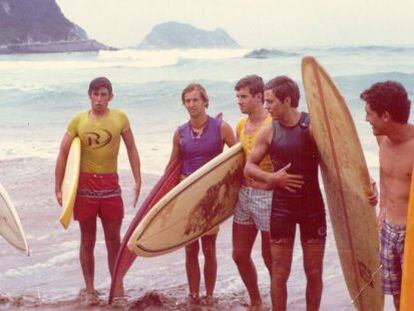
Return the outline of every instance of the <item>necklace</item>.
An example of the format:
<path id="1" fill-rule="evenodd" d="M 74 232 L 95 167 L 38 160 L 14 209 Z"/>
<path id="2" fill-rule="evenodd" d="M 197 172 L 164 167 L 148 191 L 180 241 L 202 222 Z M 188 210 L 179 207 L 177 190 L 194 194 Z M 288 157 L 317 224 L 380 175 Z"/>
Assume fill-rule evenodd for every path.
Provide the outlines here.
<path id="1" fill-rule="evenodd" d="M 208 121 L 208 117 L 207 120 L 200 126 L 196 127 L 190 122 L 190 127 L 193 138 L 200 138 L 203 133 L 205 127 Z"/>

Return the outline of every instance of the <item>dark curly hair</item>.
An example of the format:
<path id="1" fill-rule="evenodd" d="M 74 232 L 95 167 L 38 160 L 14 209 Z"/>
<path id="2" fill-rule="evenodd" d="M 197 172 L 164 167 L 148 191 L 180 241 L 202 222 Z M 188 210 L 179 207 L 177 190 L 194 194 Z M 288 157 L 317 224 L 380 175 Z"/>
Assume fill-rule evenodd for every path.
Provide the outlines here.
<path id="1" fill-rule="evenodd" d="M 395 81 L 386 81 L 384 82 L 379 82 L 374 84 L 368 89 L 367 89 L 360 94 L 360 98 L 370 105 L 368 106 L 380 116 L 382 116 L 386 110 L 393 121 L 403 124 L 407 123 L 409 118 L 411 101 L 408 99 L 408 95 L 403 85 Z"/>

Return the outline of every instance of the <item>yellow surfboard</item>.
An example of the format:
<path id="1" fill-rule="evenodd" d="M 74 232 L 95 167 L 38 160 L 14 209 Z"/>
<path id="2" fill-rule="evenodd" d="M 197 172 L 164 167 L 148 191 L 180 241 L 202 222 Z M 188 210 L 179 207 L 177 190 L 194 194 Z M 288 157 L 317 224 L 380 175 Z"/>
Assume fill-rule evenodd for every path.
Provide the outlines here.
<path id="1" fill-rule="evenodd" d="M 414 167 L 411 178 L 410 195 L 408 211 L 407 220 L 407 224 L 405 240 L 404 248 L 403 267 L 402 284 L 400 306 L 400 311 L 409 311 L 413 310 L 414 306 Z"/>
<path id="2" fill-rule="evenodd" d="M 75 137 L 72 142 L 67 160 L 64 178 L 62 184 L 62 210 L 60 218 L 60 221 L 63 227 L 66 229 L 68 228 L 70 221 L 72 217 L 74 204 L 75 202 L 78 185 L 80 170 L 81 148 L 81 143 L 79 137 Z"/>
<path id="3" fill-rule="evenodd" d="M 368 171 L 362 149 L 352 117 L 344 99 L 327 73 L 313 57 L 305 57 L 302 61 L 302 77 L 311 120 L 312 133 L 315 139 L 321 158 L 321 168 L 325 191 L 333 230 L 343 272 L 348 289 L 356 309 L 362 311 L 378 311 L 383 309 L 383 296 L 380 289 L 380 281 L 379 238 L 375 210 L 369 203 L 368 197 L 371 191 Z"/>
<path id="4" fill-rule="evenodd" d="M 242 179 L 245 160 L 244 154 L 240 142 L 207 163 L 180 183 L 163 197 L 145 216 L 134 231 L 128 242 L 128 248 L 138 256 L 153 257 L 168 253 L 178 249 L 194 241 L 231 216 L 238 198 L 238 194 Z"/>

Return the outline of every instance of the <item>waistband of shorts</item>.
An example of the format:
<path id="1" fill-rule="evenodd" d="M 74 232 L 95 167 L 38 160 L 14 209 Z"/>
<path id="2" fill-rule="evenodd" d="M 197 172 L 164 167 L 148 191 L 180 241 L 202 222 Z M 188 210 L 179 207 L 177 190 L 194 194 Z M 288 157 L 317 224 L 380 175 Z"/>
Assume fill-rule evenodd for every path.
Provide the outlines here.
<path id="1" fill-rule="evenodd" d="M 397 225 L 391 224 L 385 220 L 384 221 L 384 226 L 385 228 L 393 231 L 396 232 L 400 231 L 401 232 L 405 232 L 406 230 L 406 225 Z"/>
<path id="2" fill-rule="evenodd" d="M 118 178 L 118 173 L 98 173 L 84 172 L 80 172 L 80 177 L 86 178 L 97 179 L 109 179 Z"/>
<path id="3" fill-rule="evenodd" d="M 265 194 L 271 195 L 273 194 L 273 190 L 268 190 L 255 188 L 244 185 L 241 185 L 241 190 L 243 190 L 250 193 Z"/>
<path id="4" fill-rule="evenodd" d="M 265 190 L 269 191 L 273 191 L 273 188 L 265 183 L 264 182 L 260 182 L 250 178 L 243 178 L 242 185 L 243 186 L 255 189 Z"/>

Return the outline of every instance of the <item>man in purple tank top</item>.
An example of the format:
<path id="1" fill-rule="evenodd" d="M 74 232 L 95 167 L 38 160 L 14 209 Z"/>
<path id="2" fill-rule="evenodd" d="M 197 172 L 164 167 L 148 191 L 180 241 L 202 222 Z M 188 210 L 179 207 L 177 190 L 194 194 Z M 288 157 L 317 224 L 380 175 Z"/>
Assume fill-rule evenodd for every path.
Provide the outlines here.
<path id="1" fill-rule="evenodd" d="M 229 124 L 221 120 L 210 117 L 206 112 L 209 102 L 207 94 L 203 86 L 199 84 L 194 83 L 187 86 L 182 92 L 181 96 L 182 102 L 190 117 L 190 120 L 179 127 L 175 132 L 173 138 L 173 147 L 170 159 L 169 164 L 173 162 L 177 157 L 183 161 L 182 174 L 183 179 L 188 176 L 222 152 L 224 143 L 230 147 L 236 143 L 236 139 L 232 129 Z M 204 273 L 206 292 L 206 298 L 204 301 L 209 305 L 213 303 L 213 295 L 216 279 L 217 271 L 216 248 L 216 239 L 218 231 L 218 226 L 200 238 L 203 252 L 205 258 Z M 190 304 L 197 304 L 200 302 L 199 295 L 199 291 L 201 275 L 198 259 L 199 247 L 199 242 L 198 240 L 185 247 L 186 253 L 186 269 L 190 292 L 188 300 Z"/>

